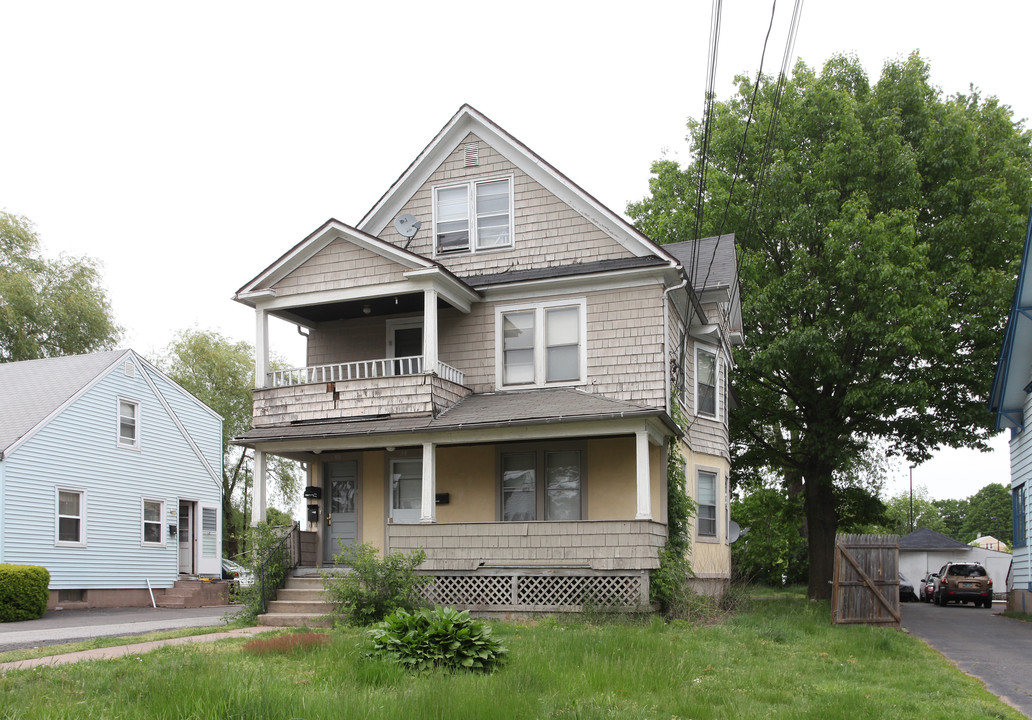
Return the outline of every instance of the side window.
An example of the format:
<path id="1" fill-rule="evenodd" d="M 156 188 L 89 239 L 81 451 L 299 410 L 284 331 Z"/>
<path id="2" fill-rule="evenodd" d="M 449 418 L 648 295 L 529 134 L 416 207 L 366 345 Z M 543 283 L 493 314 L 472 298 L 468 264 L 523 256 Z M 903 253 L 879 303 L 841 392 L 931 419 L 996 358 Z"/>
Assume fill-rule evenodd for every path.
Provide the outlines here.
<path id="1" fill-rule="evenodd" d="M 717 537 L 717 491 L 717 473 L 703 470 L 697 470 L 697 499 L 698 507 L 697 534 L 701 537 Z"/>
<path id="2" fill-rule="evenodd" d="M 85 545 L 85 491 L 72 489 L 58 488 L 56 492 L 55 542 L 58 545 Z"/>
<path id="3" fill-rule="evenodd" d="M 119 447 L 132 448 L 139 448 L 140 442 L 140 407 L 138 402 L 119 398 L 118 403 L 117 442 Z"/>
<path id="4" fill-rule="evenodd" d="M 473 252 L 512 246 L 512 178 L 468 182 L 434 189 L 434 229 L 436 253 Z"/>
<path id="5" fill-rule="evenodd" d="M 718 380 L 718 358 L 715 349 L 697 345 L 696 351 L 695 380 L 696 414 L 705 417 L 716 418 L 718 414 L 718 398 L 717 394 Z"/>
<path id="6" fill-rule="evenodd" d="M 1013 541 L 1013 547 L 1025 547 L 1028 541 L 1027 534 L 1027 524 L 1026 485 L 1023 484 L 1013 489 L 1012 494 Z"/>
<path id="7" fill-rule="evenodd" d="M 164 527 L 163 523 L 164 511 L 164 502 L 159 500 L 151 500 L 143 499 L 142 504 L 142 542 L 146 545 L 164 545 Z"/>

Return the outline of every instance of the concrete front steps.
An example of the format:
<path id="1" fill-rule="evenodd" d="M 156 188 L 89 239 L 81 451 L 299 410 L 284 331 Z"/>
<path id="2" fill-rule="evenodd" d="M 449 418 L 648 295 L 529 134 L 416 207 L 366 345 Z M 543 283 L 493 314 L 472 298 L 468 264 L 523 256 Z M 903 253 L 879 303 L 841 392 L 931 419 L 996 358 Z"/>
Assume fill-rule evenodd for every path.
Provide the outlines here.
<path id="1" fill-rule="evenodd" d="M 335 619 L 331 616 L 337 605 L 325 599 L 322 578 L 318 576 L 288 577 L 285 587 L 277 591 L 276 599 L 269 601 L 266 614 L 257 616 L 258 625 L 274 627 L 331 627 Z"/>
<path id="2" fill-rule="evenodd" d="M 194 579 L 175 581 L 173 588 L 167 589 L 160 596 L 156 596 L 155 602 L 159 607 L 168 608 L 193 608 L 228 605 L 229 584 L 224 581 L 207 582 Z"/>

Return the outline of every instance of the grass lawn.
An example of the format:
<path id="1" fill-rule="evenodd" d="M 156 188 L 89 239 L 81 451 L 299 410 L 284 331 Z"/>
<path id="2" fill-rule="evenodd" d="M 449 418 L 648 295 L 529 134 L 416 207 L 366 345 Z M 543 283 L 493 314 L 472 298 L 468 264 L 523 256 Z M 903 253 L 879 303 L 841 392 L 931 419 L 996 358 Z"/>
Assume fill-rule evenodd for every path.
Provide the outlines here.
<path id="1" fill-rule="evenodd" d="M 929 708 L 949 708 L 952 718 L 1023 718 L 919 641 L 898 631 L 856 626 L 830 627 L 828 605 L 790 597 L 753 601 L 752 608 L 718 625 L 695 627 L 682 623 L 665 624 L 657 619 L 600 624 L 560 623 L 550 619 L 532 624 L 496 624 L 495 632 L 510 649 L 509 662 L 493 675 L 434 673 L 413 677 L 397 667 L 365 657 L 367 645 L 361 630 L 332 631 L 330 642 L 276 655 L 246 652 L 242 640 L 170 648 L 115 660 L 11 672 L 0 677 L 0 719 L 71 718 L 218 718 L 222 720 L 253 718 L 406 718 L 475 719 L 506 718 L 693 718 L 877 719 L 925 716 Z"/>

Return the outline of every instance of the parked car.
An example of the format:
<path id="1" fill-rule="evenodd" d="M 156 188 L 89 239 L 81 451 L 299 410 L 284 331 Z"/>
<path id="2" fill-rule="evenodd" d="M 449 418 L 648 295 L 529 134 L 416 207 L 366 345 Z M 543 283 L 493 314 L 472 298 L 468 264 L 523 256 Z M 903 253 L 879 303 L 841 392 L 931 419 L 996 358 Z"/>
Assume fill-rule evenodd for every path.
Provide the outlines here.
<path id="1" fill-rule="evenodd" d="M 915 602 L 918 600 L 913 583 L 908 580 L 901 572 L 899 575 L 899 598 L 901 602 Z"/>
<path id="2" fill-rule="evenodd" d="M 984 567 L 980 563 L 962 562 L 949 562 L 940 569 L 936 580 L 933 598 L 937 605 L 945 606 L 949 601 L 964 602 L 972 601 L 975 606 L 990 608 L 992 604 L 992 581 Z"/>
<path id="3" fill-rule="evenodd" d="M 229 559 L 222 558 L 222 579 L 235 581 L 241 587 L 250 587 L 254 582 L 254 578 L 252 573 L 241 565 Z"/>
<path id="4" fill-rule="evenodd" d="M 938 577 L 938 573 L 928 573 L 921 581 L 919 588 L 919 599 L 924 602 L 931 602 L 935 587 L 935 581 Z"/>

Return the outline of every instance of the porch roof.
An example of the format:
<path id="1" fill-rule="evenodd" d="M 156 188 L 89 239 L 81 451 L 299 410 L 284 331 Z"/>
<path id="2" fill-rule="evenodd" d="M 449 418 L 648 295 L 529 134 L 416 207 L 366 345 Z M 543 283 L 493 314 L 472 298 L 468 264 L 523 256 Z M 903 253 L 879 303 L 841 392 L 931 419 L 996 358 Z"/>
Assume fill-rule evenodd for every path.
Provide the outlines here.
<path id="1" fill-rule="evenodd" d="M 603 397 L 572 388 L 548 388 L 542 389 L 474 394 L 467 396 L 437 416 L 409 416 L 401 417 L 379 416 L 365 419 L 306 421 L 254 429 L 234 439 L 234 444 L 249 446 L 270 441 L 342 437 L 350 436 L 432 432 L 494 427 L 540 425 L 560 423 L 655 417 L 662 421 L 674 436 L 682 432 L 663 409 Z"/>

